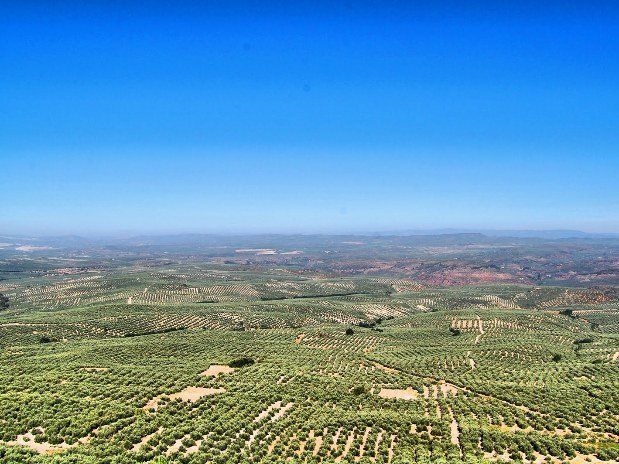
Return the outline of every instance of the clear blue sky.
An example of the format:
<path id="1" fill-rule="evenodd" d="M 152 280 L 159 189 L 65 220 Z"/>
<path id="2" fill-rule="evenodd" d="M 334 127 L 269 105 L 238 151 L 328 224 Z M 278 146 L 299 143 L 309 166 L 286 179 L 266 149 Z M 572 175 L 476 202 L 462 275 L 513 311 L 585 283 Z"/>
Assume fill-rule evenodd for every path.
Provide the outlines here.
<path id="1" fill-rule="evenodd" d="M 275 4 L 267 1 L 250 3 L 221 2 L 225 7 L 177 2 L 151 2 L 149 6 L 127 6 L 127 2 L 88 2 L 90 7 L 64 2 L 16 2 L 4 6 L 0 22 L 0 232 L 51 233 L 289 231 L 303 232 L 390 230 L 418 228 L 573 228 L 591 231 L 619 232 L 619 10 L 609 3 L 479 2 L 463 7 L 456 2 L 427 2 L 427 7 L 409 7 L 410 2 L 343 3 L 328 7 L 326 2 Z"/>

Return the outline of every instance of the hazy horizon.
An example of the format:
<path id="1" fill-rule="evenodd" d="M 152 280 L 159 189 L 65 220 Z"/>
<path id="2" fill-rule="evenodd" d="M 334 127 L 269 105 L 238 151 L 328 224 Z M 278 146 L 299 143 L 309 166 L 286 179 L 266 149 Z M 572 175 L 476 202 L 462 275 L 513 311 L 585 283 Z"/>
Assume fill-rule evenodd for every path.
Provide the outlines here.
<path id="1" fill-rule="evenodd" d="M 8 232 L 0 229 L 0 238 L 33 239 L 80 237 L 87 240 L 112 240 L 142 237 L 152 237 L 215 236 L 223 237 L 262 236 L 365 236 L 424 236 L 480 234 L 492 237 L 568 238 L 590 237 L 595 238 L 619 238 L 619 232 L 581 230 L 573 229 L 494 229 L 472 228 L 421 228 L 417 229 L 383 230 L 348 230 L 344 229 L 316 231 L 306 230 L 261 230 L 211 231 L 197 230 L 193 231 L 175 230 L 150 231 L 146 230 L 129 231 L 87 232 L 79 233 L 74 231 L 42 232 Z"/>

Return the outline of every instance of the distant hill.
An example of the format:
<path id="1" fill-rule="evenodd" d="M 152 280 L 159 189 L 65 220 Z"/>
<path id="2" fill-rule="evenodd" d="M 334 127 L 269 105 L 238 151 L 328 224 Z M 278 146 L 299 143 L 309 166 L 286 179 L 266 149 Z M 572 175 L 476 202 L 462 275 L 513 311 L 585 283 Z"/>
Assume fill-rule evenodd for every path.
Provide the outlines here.
<path id="1" fill-rule="evenodd" d="M 348 234 L 205 234 L 195 233 L 179 234 L 143 235 L 119 238 L 109 237 L 84 237 L 75 235 L 57 236 L 18 236 L 12 235 L 0 236 L 1 249 L 25 247 L 34 250 L 44 247 L 56 249 L 80 249 L 92 247 L 156 247 L 177 246 L 234 247 L 265 248 L 283 246 L 293 247 L 298 246 L 326 246 L 360 242 L 365 245 L 384 243 L 398 243 L 415 246 L 436 246 L 515 243 L 533 243 L 537 241 L 594 240 L 619 240 L 619 234 L 607 233 L 591 233 L 575 230 L 475 230 L 453 229 L 433 229 L 431 230 L 413 230 Z"/>
<path id="2" fill-rule="evenodd" d="M 488 237 L 538 238 L 553 240 L 576 238 L 619 238 L 619 233 L 592 233 L 575 230 L 564 229 L 548 230 L 510 230 L 488 229 L 432 229 L 428 230 L 407 230 L 401 231 L 379 232 L 375 235 L 385 236 L 394 235 L 444 235 L 467 234 L 482 234 Z"/>

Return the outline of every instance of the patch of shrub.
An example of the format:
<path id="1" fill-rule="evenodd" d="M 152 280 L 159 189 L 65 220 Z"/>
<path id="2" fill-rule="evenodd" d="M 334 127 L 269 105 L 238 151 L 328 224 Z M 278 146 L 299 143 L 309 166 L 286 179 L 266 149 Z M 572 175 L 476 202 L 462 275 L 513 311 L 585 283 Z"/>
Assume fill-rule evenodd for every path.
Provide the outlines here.
<path id="1" fill-rule="evenodd" d="M 239 368 L 250 365 L 254 364 L 256 362 L 251 358 L 247 357 L 244 357 L 231 361 L 228 365 L 233 368 Z"/>
<path id="2" fill-rule="evenodd" d="M 573 310 L 571 309 L 565 309 L 561 311 L 560 310 L 560 314 L 571 318 L 576 320 L 576 316 L 573 314 Z"/>
<path id="3" fill-rule="evenodd" d="M 349 335 L 354 335 L 354 330 L 351 328 L 347 328 L 345 332 L 345 334 L 351 336 Z"/>
<path id="4" fill-rule="evenodd" d="M 356 385 L 351 391 L 351 393 L 355 395 L 360 395 L 366 393 L 367 391 L 366 387 L 362 385 Z"/>
<path id="5" fill-rule="evenodd" d="M 362 321 L 358 323 L 359 328 L 360 327 L 367 328 L 371 328 L 375 327 L 376 323 L 374 322 Z"/>

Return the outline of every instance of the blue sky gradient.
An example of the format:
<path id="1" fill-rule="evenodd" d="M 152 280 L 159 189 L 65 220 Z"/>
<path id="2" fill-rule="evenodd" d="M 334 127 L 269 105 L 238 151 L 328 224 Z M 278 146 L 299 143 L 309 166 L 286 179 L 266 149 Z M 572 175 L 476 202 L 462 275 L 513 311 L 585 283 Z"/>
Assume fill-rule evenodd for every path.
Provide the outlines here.
<path id="1" fill-rule="evenodd" d="M 363 3 L 230 3 L 226 5 L 152 2 L 148 7 L 119 2 L 89 2 L 89 7 L 69 2 L 14 2 L 0 17 L 0 203 L 0 233 L 221 232 L 345 232 L 437 228 L 578 229 L 595 232 L 619 232 L 619 10 L 610 3 L 495 3 L 434 2 L 414 7 L 409 2 Z"/>

